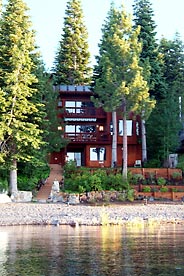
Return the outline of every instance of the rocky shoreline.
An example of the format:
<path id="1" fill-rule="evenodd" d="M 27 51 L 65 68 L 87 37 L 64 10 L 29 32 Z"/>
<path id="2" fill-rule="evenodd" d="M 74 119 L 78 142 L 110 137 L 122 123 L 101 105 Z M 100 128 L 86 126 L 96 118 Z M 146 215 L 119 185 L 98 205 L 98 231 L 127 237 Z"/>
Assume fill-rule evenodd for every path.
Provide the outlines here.
<path id="1" fill-rule="evenodd" d="M 80 205 L 69 205 L 62 203 L 4 203 L 0 204 L 0 226 L 27 225 L 69 225 L 73 226 L 84 225 L 117 225 L 145 223 L 151 224 L 155 223 L 162 224 L 171 223 L 176 224 L 184 224 L 184 204 L 180 203 L 149 203 L 145 205 L 142 201 L 139 203 L 126 203 L 95 206 L 79 204 Z"/>

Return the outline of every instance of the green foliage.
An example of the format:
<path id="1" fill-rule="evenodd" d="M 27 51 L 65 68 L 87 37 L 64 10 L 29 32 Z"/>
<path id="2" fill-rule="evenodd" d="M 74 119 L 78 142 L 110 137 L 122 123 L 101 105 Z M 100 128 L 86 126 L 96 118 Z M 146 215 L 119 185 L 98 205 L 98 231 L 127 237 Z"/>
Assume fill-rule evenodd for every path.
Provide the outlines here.
<path id="1" fill-rule="evenodd" d="M 182 154 L 178 156 L 178 161 L 177 168 L 182 170 L 183 173 L 184 171 L 184 154 L 183 156 Z"/>
<path id="2" fill-rule="evenodd" d="M 151 187 L 147 186 L 143 187 L 143 192 L 151 192 Z"/>
<path id="3" fill-rule="evenodd" d="M 183 98 L 183 90 L 182 88 L 184 84 L 183 73 L 184 75 L 184 47 L 183 43 L 177 33 L 176 36 L 173 40 L 168 40 L 164 38 L 161 39 L 159 47 L 159 51 L 163 61 L 161 69 L 162 69 L 163 79 L 165 83 L 164 93 L 162 93 L 162 97 L 157 103 L 156 107 L 153 111 L 147 123 L 147 129 L 148 151 L 149 158 L 154 159 L 158 159 L 163 165 L 163 161 L 167 159 L 169 154 L 180 150 L 179 140 L 178 134 L 183 128 L 183 123 L 181 115 L 183 112 L 183 101 L 179 102 L 179 97 Z"/>
<path id="4" fill-rule="evenodd" d="M 162 61 L 159 56 L 158 45 L 156 37 L 156 25 L 154 19 L 154 14 L 151 1 L 149 0 L 134 0 L 133 10 L 135 27 L 141 26 L 140 31 L 138 38 L 142 45 L 142 50 L 140 56 L 140 64 L 143 68 L 144 75 L 147 82 L 148 82 L 150 95 L 158 99 L 162 97 L 163 87 L 163 81 L 161 69 L 161 63 Z"/>
<path id="5" fill-rule="evenodd" d="M 86 168 L 84 169 L 77 169 L 75 164 L 74 163 L 70 161 L 70 162 L 64 166 L 66 166 L 64 171 L 65 181 L 65 189 L 71 191 L 77 191 L 81 193 L 86 192 L 94 191 L 111 190 L 121 191 L 130 189 L 129 188 L 129 184 L 127 180 L 122 178 L 122 176 L 120 173 L 114 174 L 113 169 L 112 171 L 107 173 L 105 170 L 101 169 L 97 169 L 92 172 L 91 171 L 91 170 Z"/>
<path id="6" fill-rule="evenodd" d="M 39 179 L 36 178 L 38 177 L 34 177 L 34 176 L 30 178 L 26 176 L 22 175 L 18 175 L 18 189 L 21 190 L 26 191 L 30 191 L 34 190 L 37 184 Z"/>
<path id="7" fill-rule="evenodd" d="M 160 187 L 161 186 L 166 184 L 166 179 L 162 177 L 158 177 L 157 179 L 157 183 Z"/>
<path id="8" fill-rule="evenodd" d="M 134 202 L 134 190 L 132 189 L 128 189 L 127 192 L 127 199 L 132 202 L 133 200 Z"/>
<path id="9" fill-rule="evenodd" d="M 49 175 L 50 173 L 50 169 L 47 163 L 38 162 L 37 163 L 35 159 L 35 162 L 22 162 L 18 163 L 18 176 L 17 180 L 18 184 L 18 189 L 21 190 L 30 191 L 34 190 L 37 186 L 38 182 L 42 179 L 46 179 Z"/>
<path id="10" fill-rule="evenodd" d="M 77 172 L 77 169 L 76 162 L 72 160 L 69 160 L 64 166 L 64 172 L 65 178 L 70 178 L 71 176 L 72 175 Z"/>
<path id="11" fill-rule="evenodd" d="M 22 0 L 9 0 L 2 13 L 0 25 L 0 86 L 2 90 L 0 92 L 0 100 L 2 100 L 0 107 L 0 117 L 1 125 L 0 138 L 1 142 L 0 147 L 0 161 L 9 165 L 9 169 L 19 161 L 30 161 L 34 155 L 36 149 L 38 151 L 43 144 L 42 136 L 43 130 L 40 126 L 44 113 L 38 96 L 39 92 L 36 88 L 36 84 L 38 80 L 35 73 L 35 65 L 36 50 L 34 32 L 31 28 L 31 22 L 27 13 L 28 8 Z M 13 190 L 17 190 L 16 176 L 10 180 L 10 185 Z M 16 167 L 14 172 L 17 172 Z"/>
<path id="12" fill-rule="evenodd" d="M 8 183 L 7 179 L 4 179 L 0 177 L 0 193 L 3 192 L 8 191 Z"/>
<path id="13" fill-rule="evenodd" d="M 182 177 L 182 174 L 179 172 L 173 172 L 172 175 L 173 180 L 174 179 L 178 179 Z"/>
<path id="14" fill-rule="evenodd" d="M 123 6 L 121 10 L 116 10 L 112 4 L 105 23 L 102 30 L 102 37 L 100 45 L 99 55 L 97 58 L 97 65 L 95 66 L 93 78 L 93 89 L 96 95 L 91 99 L 95 102 L 96 106 L 102 106 L 107 111 L 120 111 L 122 115 L 124 124 L 129 117 L 129 113 L 133 111 L 135 115 L 140 114 L 146 116 L 146 113 L 149 113 L 156 103 L 149 98 L 148 87 L 147 83 L 143 77 L 143 70 L 140 65 L 139 58 L 141 51 L 141 44 L 138 40 L 140 28 L 133 29 L 130 15 L 126 13 Z M 123 173 L 125 178 L 127 178 L 127 138 L 126 127 L 124 127 L 123 152 Z"/>
<path id="15" fill-rule="evenodd" d="M 160 168 L 161 166 L 161 161 L 157 159 L 151 159 L 147 161 L 144 165 L 145 168 Z"/>
<path id="16" fill-rule="evenodd" d="M 89 66 L 90 61 L 89 58 L 90 56 L 88 48 L 88 35 L 87 30 L 84 24 L 83 13 L 80 0 L 67 0 L 67 6 L 65 12 L 63 32 L 60 43 L 57 55 L 55 59 L 55 67 L 54 69 L 56 76 L 55 78 L 56 84 L 77 84 L 75 85 L 84 84 L 90 84 L 90 78 L 91 70 Z"/>
<path id="17" fill-rule="evenodd" d="M 130 182 L 131 184 L 135 184 L 135 185 L 139 183 L 140 182 L 144 181 L 145 178 L 144 177 L 142 174 L 133 174 L 131 178 L 130 177 Z"/>
<path id="18" fill-rule="evenodd" d="M 43 88 L 44 93 L 43 97 L 45 106 L 46 118 L 47 120 L 44 121 L 43 128 L 45 129 L 44 138 L 45 143 L 46 141 L 45 149 L 47 153 L 54 152 L 59 152 L 67 143 L 66 139 L 62 138 L 64 137 L 64 124 L 59 117 L 59 114 L 56 108 L 58 104 L 58 94 L 53 88 L 53 83 L 50 79 L 48 82 L 49 77 L 46 73 L 42 78 L 44 79 L 44 83 Z M 57 128 L 60 127 L 60 129 Z"/>
<path id="19" fill-rule="evenodd" d="M 160 192 L 168 192 L 168 187 L 161 187 L 160 190 Z"/>

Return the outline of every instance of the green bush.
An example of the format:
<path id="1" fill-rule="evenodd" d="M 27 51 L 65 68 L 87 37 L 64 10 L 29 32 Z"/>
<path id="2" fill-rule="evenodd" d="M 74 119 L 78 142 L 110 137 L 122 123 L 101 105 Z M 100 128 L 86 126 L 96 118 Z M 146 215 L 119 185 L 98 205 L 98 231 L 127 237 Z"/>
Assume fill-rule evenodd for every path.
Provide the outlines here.
<path id="1" fill-rule="evenodd" d="M 160 192 L 168 192 L 168 188 L 166 187 L 161 187 L 160 190 Z"/>
<path id="2" fill-rule="evenodd" d="M 99 176 L 95 174 L 94 174 L 90 176 L 89 181 L 90 190 L 93 191 L 99 191 L 103 190 L 102 186 L 102 182 L 100 176 Z"/>
<path id="3" fill-rule="evenodd" d="M 183 175 L 179 172 L 173 172 L 172 174 L 172 178 L 175 179 L 181 178 L 182 176 Z"/>
<path id="4" fill-rule="evenodd" d="M 147 186 L 143 187 L 143 192 L 151 192 L 151 187 Z"/>
<path id="5" fill-rule="evenodd" d="M 161 186 L 165 185 L 166 183 L 166 179 L 162 177 L 158 177 L 157 182 L 158 185 Z"/>
<path id="6" fill-rule="evenodd" d="M 8 181 L 5 179 L 0 178 L 0 193 L 3 192 L 8 191 Z"/>
<path id="7" fill-rule="evenodd" d="M 24 191 L 30 191 L 34 190 L 37 185 L 37 184 L 40 179 L 39 179 L 35 176 L 31 177 L 31 178 L 24 175 L 18 175 L 17 179 L 18 185 L 18 189 Z"/>
<path id="8" fill-rule="evenodd" d="M 64 172 L 65 178 L 70 178 L 70 175 L 76 173 L 77 171 L 77 169 L 76 162 L 72 160 L 70 160 L 65 164 L 64 168 Z"/>
<path id="9" fill-rule="evenodd" d="M 131 184 L 135 184 L 135 185 L 139 183 L 141 180 L 141 182 L 145 179 L 143 175 L 141 174 L 133 174 L 130 180 Z"/>
<path id="10" fill-rule="evenodd" d="M 178 161 L 177 168 L 181 169 L 183 173 L 184 171 L 184 158 L 183 154 L 178 156 Z"/>
<path id="11" fill-rule="evenodd" d="M 73 164 L 74 163 L 69 163 L 71 164 L 68 164 L 64 171 L 65 183 L 65 190 L 76 191 L 81 192 L 79 193 L 85 192 L 107 190 L 115 190 L 120 191 L 129 189 L 129 184 L 127 180 L 123 180 L 122 176 L 119 172 L 115 174 L 113 170 L 111 172 L 109 169 L 108 173 L 103 169 L 97 169 L 92 172 L 91 169 L 76 168 Z"/>
<path id="12" fill-rule="evenodd" d="M 127 192 L 127 199 L 132 202 L 133 200 L 134 202 L 134 189 L 128 189 Z"/>
<path id="13" fill-rule="evenodd" d="M 144 162 L 144 167 L 147 168 L 160 168 L 162 165 L 160 161 L 161 160 L 155 159 L 150 159 L 152 160 L 148 160 L 145 164 Z"/>

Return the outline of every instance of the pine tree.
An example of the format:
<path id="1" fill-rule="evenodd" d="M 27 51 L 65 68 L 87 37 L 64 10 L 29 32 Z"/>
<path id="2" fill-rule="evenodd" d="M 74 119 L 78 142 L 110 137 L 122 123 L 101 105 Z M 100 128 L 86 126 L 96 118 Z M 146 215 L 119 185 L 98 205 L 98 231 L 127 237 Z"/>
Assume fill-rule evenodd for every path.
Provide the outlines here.
<path id="1" fill-rule="evenodd" d="M 133 30 L 131 20 L 131 16 L 127 14 L 123 6 L 121 10 L 116 10 L 112 4 L 110 10 L 105 25 L 104 23 L 102 41 L 100 47 L 99 56 L 97 59 L 97 65 L 94 72 L 95 78 L 94 90 L 97 95 L 98 99 L 103 105 L 106 110 L 112 111 L 121 110 L 123 118 L 123 164 L 123 177 L 127 179 L 127 136 L 126 121 L 131 111 L 135 114 L 140 114 L 145 110 L 145 106 L 149 106 L 150 110 L 154 105 L 154 101 L 151 101 L 149 97 L 147 82 L 143 78 L 142 73 L 142 69 L 139 64 L 139 57 L 141 50 L 141 44 L 138 40 L 139 28 Z"/>
<path id="2" fill-rule="evenodd" d="M 88 49 L 88 35 L 87 30 L 84 24 L 84 20 L 83 13 L 80 0 L 68 0 L 65 14 L 63 32 L 60 43 L 57 55 L 56 55 L 54 71 L 56 75 L 56 84 L 63 84 L 84 85 L 90 83 L 90 78 L 91 70 L 89 66 L 89 61 L 90 55 Z"/>
<path id="3" fill-rule="evenodd" d="M 140 25 L 140 32 L 138 36 L 139 41 L 142 43 L 142 51 L 140 55 L 140 64 L 144 70 L 144 76 L 148 82 L 150 95 L 155 97 L 157 100 L 162 97 L 162 95 L 164 92 L 164 87 L 162 79 L 161 66 L 161 59 L 159 58 L 158 45 L 156 38 L 156 25 L 153 19 L 154 15 L 153 8 L 152 10 L 152 5 L 149 0 L 134 0 L 133 11 L 134 9 L 134 21 L 136 29 Z M 147 161 L 146 128 L 146 124 L 144 119 L 142 117 L 142 159 L 145 163 Z"/>
<path id="4" fill-rule="evenodd" d="M 25 3 L 21 0 L 9 0 L 4 11 L 3 11 L 0 23 L 0 86 L 2 90 L 1 95 L 4 104 L 0 106 L 1 134 L 0 132 L 1 145 L 0 150 L 1 161 L 4 161 L 6 165 L 9 165 L 10 173 L 10 191 L 12 192 L 17 191 L 17 161 L 27 161 L 31 160 L 33 150 L 39 150 L 42 143 L 42 131 L 39 127 L 42 116 L 40 116 L 41 103 L 35 103 L 35 96 L 38 90 L 33 87 L 38 80 L 35 75 L 32 73 L 34 69 L 33 54 L 36 49 L 35 44 L 34 32 L 31 28 L 31 22 L 28 15 L 27 16 L 28 9 Z"/>
<path id="5" fill-rule="evenodd" d="M 150 158 L 158 160 L 158 164 L 163 164 L 164 161 L 167 160 L 170 153 L 176 152 L 179 146 L 179 134 L 183 129 L 182 113 L 183 113 L 183 96 L 184 98 L 183 89 L 184 81 L 183 77 L 184 73 L 184 45 L 177 33 L 173 40 L 168 40 L 164 38 L 161 39 L 159 47 L 159 51 L 162 56 L 163 62 L 162 70 L 163 74 L 163 78 L 165 81 L 165 93 L 164 98 L 160 99 L 157 103 L 156 107 L 148 121 L 148 138 L 150 142 L 149 146 Z M 150 146 L 154 143 L 154 147 Z M 180 99 L 182 99 L 182 101 L 180 104 Z"/>

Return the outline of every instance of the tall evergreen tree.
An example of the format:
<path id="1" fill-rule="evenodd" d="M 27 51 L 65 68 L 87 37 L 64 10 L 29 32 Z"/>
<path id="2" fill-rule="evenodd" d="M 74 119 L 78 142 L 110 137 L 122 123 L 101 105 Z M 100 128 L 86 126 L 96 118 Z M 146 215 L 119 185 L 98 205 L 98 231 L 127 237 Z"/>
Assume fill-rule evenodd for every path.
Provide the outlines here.
<path id="1" fill-rule="evenodd" d="M 143 78 L 142 73 L 142 69 L 139 64 L 139 56 L 141 52 L 141 44 L 138 40 L 139 28 L 135 29 L 132 29 L 131 16 L 127 14 L 123 6 L 122 6 L 121 10 L 116 10 L 112 4 L 111 8 L 103 28 L 103 36 L 100 50 L 100 54 L 97 60 L 97 64 L 95 72 L 95 79 L 94 92 L 98 95 L 98 99 L 103 105 L 106 110 L 113 111 L 120 109 L 123 117 L 123 163 L 123 177 L 127 179 L 127 157 L 128 153 L 127 148 L 127 133 L 126 120 L 132 110 L 135 114 L 142 113 L 142 110 L 145 110 L 145 106 L 149 106 L 150 110 L 154 105 L 154 101 L 151 101 L 149 97 L 147 82 Z"/>
<path id="2" fill-rule="evenodd" d="M 89 60 L 90 56 L 88 48 L 88 35 L 87 30 L 84 23 L 84 18 L 80 0 L 69 0 L 67 3 L 65 14 L 63 32 L 60 43 L 57 55 L 56 55 L 54 71 L 56 75 L 56 83 L 61 84 L 65 84 L 84 85 L 90 83 L 90 78 L 91 70 L 89 66 Z"/>
<path id="3" fill-rule="evenodd" d="M 163 62 L 162 70 L 163 74 L 163 78 L 166 84 L 165 87 L 165 94 L 163 98 L 158 101 L 156 107 L 148 121 L 148 133 L 149 145 L 150 149 L 149 150 L 151 158 L 158 160 L 158 163 L 163 164 L 163 161 L 168 159 L 168 155 L 171 153 L 176 152 L 179 145 L 179 133 L 183 128 L 182 116 L 181 115 L 183 112 L 183 96 L 184 98 L 183 89 L 184 81 L 183 77 L 184 73 L 184 45 L 177 33 L 173 40 L 168 40 L 164 38 L 161 39 L 159 47 L 159 51 L 162 56 Z M 154 143 L 154 147 L 150 146 Z M 182 102 L 179 100 L 182 99 Z"/>
<path id="4" fill-rule="evenodd" d="M 42 131 L 39 127 L 42 114 L 40 117 L 40 103 L 35 103 L 35 95 L 38 91 L 32 85 L 37 82 L 37 78 L 33 73 L 34 64 L 32 56 L 35 50 L 35 42 L 34 33 L 31 27 L 31 22 L 29 16 L 27 13 L 28 9 L 25 3 L 21 0 L 8 0 L 5 11 L 3 11 L 0 23 L 0 78 L 1 96 L 3 100 L 3 105 L 0 106 L 1 131 L 0 136 L 1 143 L 0 152 L 1 160 L 9 164 L 10 174 L 10 190 L 12 192 L 17 190 L 17 161 L 24 161 L 32 159 L 32 151 L 35 149 L 39 150 L 42 143 Z"/>
<path id="5" fill-rule="evenodd" d="M 150 95 L 155 97 L 157 100 L 162 97 L 162 95 L 164 92 L 164 83 L 162 79 L 161 66 L 161 60 L 159 56 L 158 48 L 158 44 L 156 38 L 156 25 L 153 19 L 154 14 L 150 0 L 134 0 L 133 10 L 134 12 L 134 24 L 136 28 L 140 25 L 140 32 L 138 38 L 142 45 L 142 51 L 140 55 L 140 64 L 143 68 L 144 76 L 148 82 Z M 142 119 L 142 159 L 145 163 L 147 160 L 147 153 L 146 132 L 146 124 L 144 118 Z"/>

